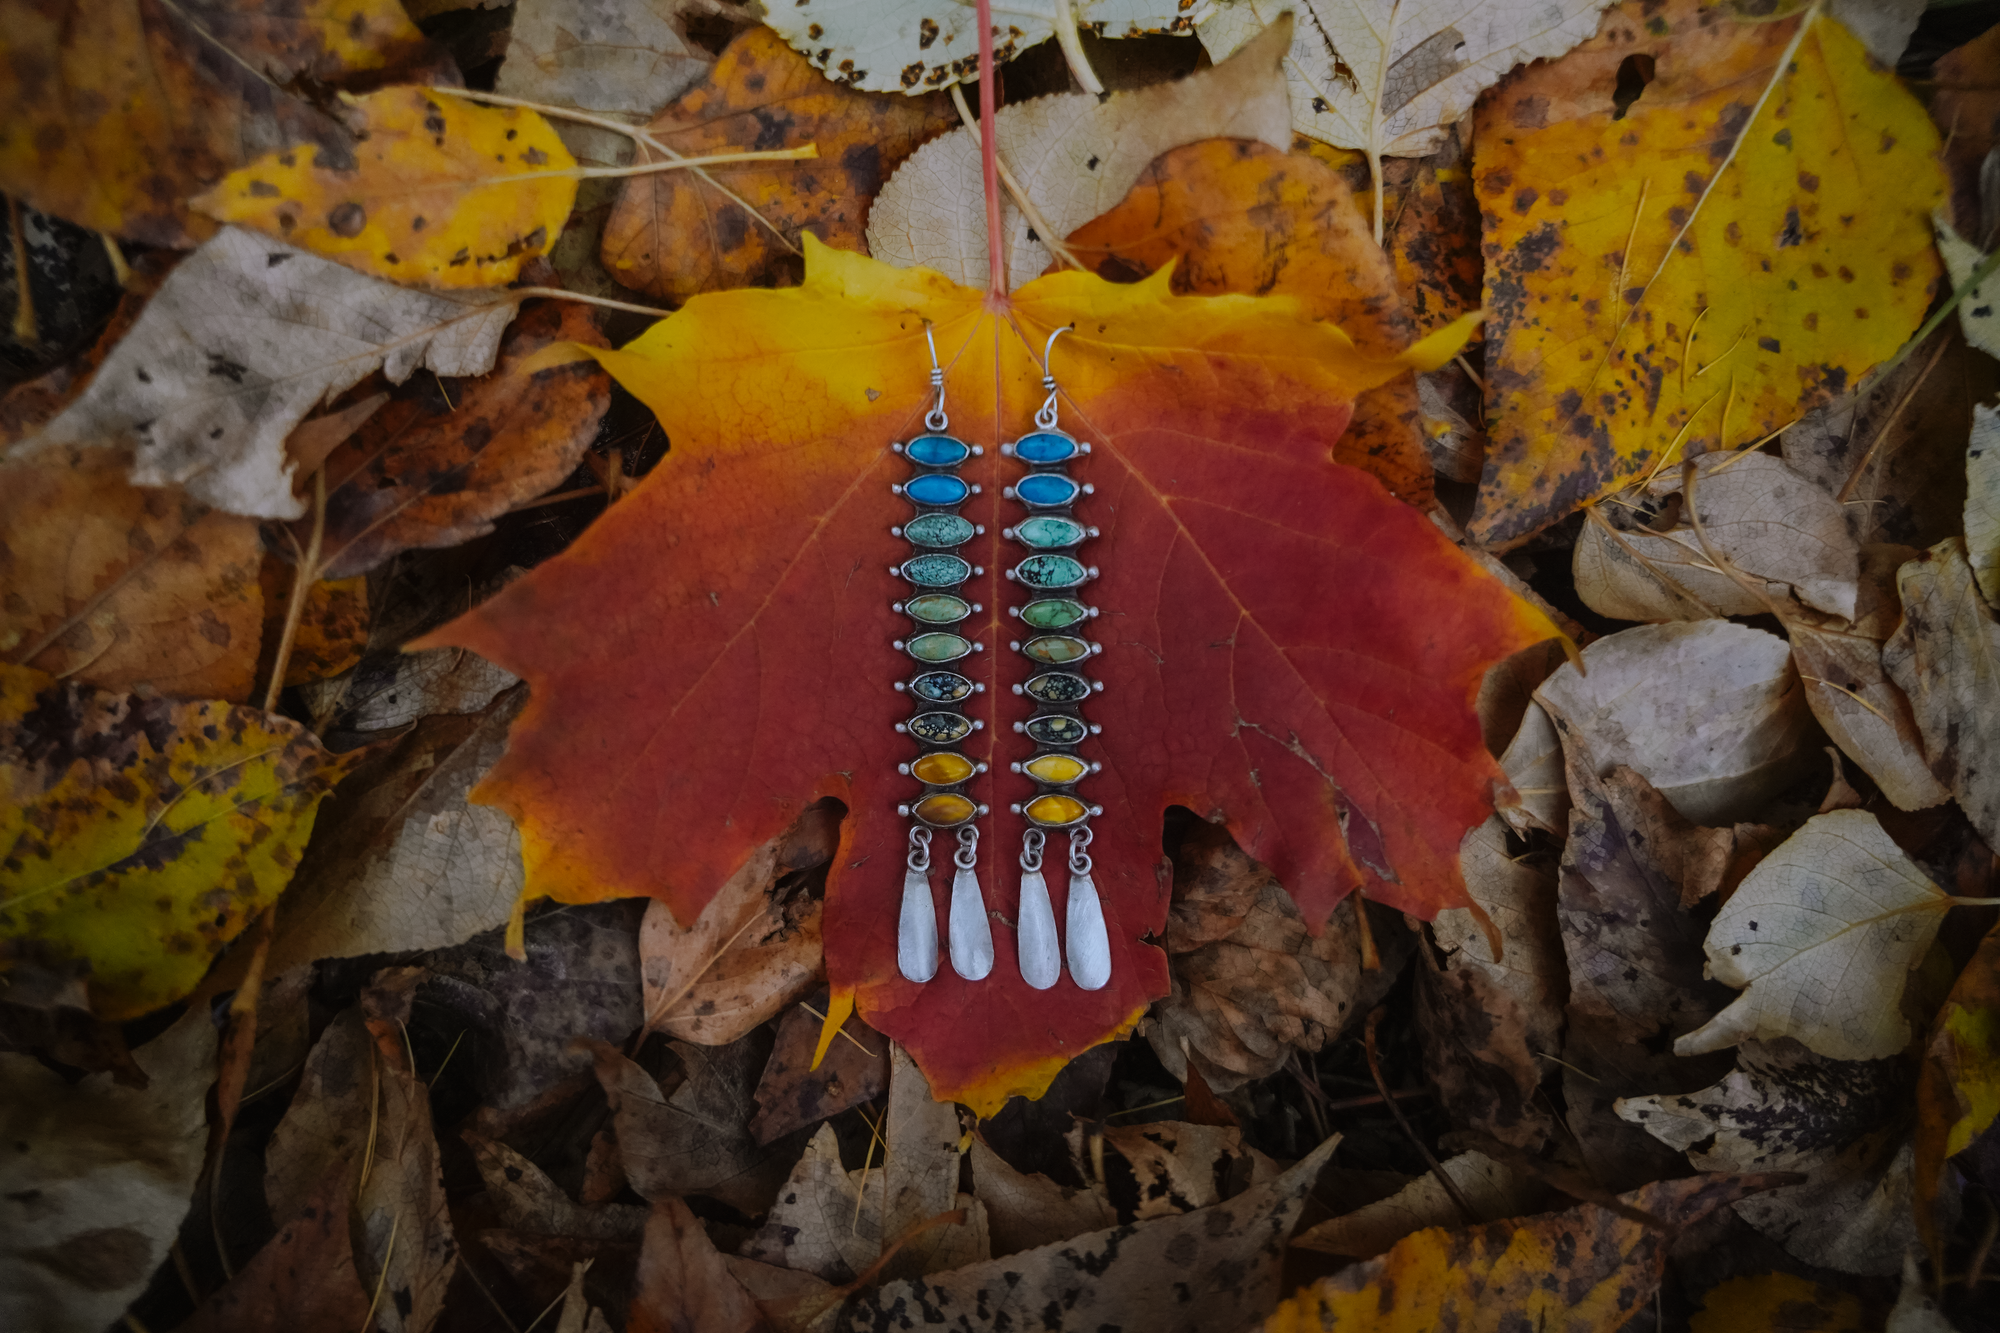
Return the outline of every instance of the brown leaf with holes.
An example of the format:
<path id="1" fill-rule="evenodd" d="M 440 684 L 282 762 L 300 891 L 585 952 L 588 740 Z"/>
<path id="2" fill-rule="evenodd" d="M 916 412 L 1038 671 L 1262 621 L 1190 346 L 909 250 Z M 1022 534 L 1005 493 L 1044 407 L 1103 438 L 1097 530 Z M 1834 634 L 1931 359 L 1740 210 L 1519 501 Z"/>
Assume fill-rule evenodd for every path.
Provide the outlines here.
<path id="1" fill-rule="evenodd" d="M 1185 294 L 1290 295 L 1302 301 L 1307 317 L 1336 323 L 1370 356 L 1390 358 L 1414 341 L 1419 330 L 1398 291 L 1396 268 L 1375 243 L 1342 175 L 1308 154 L 1287 153 L 1244 139 L 1212 139 L 1171 150 L 1154 161 L 1119 205 L 1071 233 L 1066 243 L 1080 261 L 1106 279 L 1131 282 L 1174 262 L 1173 291 Z M 1333 448 L 1334 460 L 1371 472 L 1399 499 L 1422 508 L 1432 503 L 1432 474 L 1414 382 L 1407 374 L 1358 396 L 1351 425 Z"/>
<path id="2" fill-rule="evenodd" d="M 767 28 L 757 27 L 734 39 L 705 83 L 669 106 L 647 127 L 654 136 L 684 156 L 817 145 L 816 161 L 743 163 L 637 177 L 630 180 L 604 228 L 601 256 L 605 270 L 624 285 L 661 299 L 680 302 L 699 292 L 737 287 L 794 285 L 803 273 L 799 236 L 809 229 L 830 246 L 865 251 L 864 230 L 869 204 L 896 167 L 924 141 L 957 123 L 950 101 L 941 94 L 913 97 L 861 93 L 830 82 Z M 639 161 L 659 160 L 657 152 L 641 144 Z"/>

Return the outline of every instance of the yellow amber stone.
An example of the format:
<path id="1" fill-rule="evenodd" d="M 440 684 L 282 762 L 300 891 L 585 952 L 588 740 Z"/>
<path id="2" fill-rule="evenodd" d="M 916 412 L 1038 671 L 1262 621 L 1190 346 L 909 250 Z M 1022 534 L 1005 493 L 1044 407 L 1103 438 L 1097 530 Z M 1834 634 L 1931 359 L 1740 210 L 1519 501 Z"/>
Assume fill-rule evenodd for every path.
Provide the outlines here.
<path id="1" fill-rule="evenodd" d="M 926 755 L 914 763 L 911 769 L 913 776 L 928 785 L 945 786 L 960 783 L 972 775 L 974 768 L 972 762 L 955 753 L 938 752 Z"/>
<path id="2" fill-rule="evenodd" d="M 975 803 L 966 797 L 953 793 L 937 793 L 924 798 L 913 807 L 913 814 L 926 823 L 938 826 L 949 826 L 963 823 L 976 813 Z"/>
<path id="3" fill-rule="evenodd" d="M 1042 782 L 1054 785 L 1068 784 L 1077 780 L 1087 771 L 1087 766 L 1081 761 L 1071 756 L 1060 754 L 1048 754 L 1037 757 L 1024 765 L 1024 771 Z"/>
<path id="4" fill-rule="evenodd" d="M 1059 794 L 1048 794 L 1037 798 L 1026 805 L 1024 812 L 1032 821 L 1043 825 L 1065 826 L 1081 820 L 1087 814 L 1087 807 L 1075 798 Z"/>

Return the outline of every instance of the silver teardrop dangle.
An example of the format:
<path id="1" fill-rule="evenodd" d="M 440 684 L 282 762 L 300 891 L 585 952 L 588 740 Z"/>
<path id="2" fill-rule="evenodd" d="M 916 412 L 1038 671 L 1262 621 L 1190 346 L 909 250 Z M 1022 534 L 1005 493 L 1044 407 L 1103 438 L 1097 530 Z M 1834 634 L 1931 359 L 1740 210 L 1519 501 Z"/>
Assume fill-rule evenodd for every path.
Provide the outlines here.
<path id="1" fill-rule="evenodd" d="M 939 960 L 939 941 L 935 907 L 928 878 L 931 829 L 919 826 L 909 830 L 910 848 L 898 927 L 898 969 L 906 979 L 919 983 L 928 982 L 936 973 Z"/>
<path id="2" fill-rule="evenodd" d="M 1067 961 L 1073 980 L 1082 990 L 1095 991 L 1109 983 L 1111 972 L 1110 948 L 1101 903 L 1091 875 L 1092 861 L 1085 850 L 1093 837 L 1089 828 L 1078 828 L 1071 833 L 1070 864 L 1071 874 L 1066 916 Z"/>
<path id="3" fill-rule="evenodd" d="M 1020 862 L 1022 869 L 1017 931 L 1019 967 L 1024 981 L 1035 990 L 1047 990 L 1059 980 L 1061 969 L 1061 952 L 1050 894 L 1042 870 L 1042 857 L 1045 834 L 1041 829 L 1031 828 L 1026 832 Z"/>
<path id="4" fill-rule="evenodd" d="M 955 871 L 949 917 L 949 951 L 954 971 L 966 981 L 983 980 L 993 969 L 995 955 L 990 923 L 976 875 L 978 830 L 968 825 L 958 830 L 959 847 L 954 855 Z"/>

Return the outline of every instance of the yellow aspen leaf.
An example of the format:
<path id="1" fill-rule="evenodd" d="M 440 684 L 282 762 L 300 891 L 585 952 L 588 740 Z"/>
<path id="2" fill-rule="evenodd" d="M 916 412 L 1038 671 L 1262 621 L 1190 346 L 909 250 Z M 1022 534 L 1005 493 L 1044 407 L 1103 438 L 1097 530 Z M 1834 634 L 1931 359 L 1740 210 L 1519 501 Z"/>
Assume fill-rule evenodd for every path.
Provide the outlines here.
<path id="1" fill-rule="evenodd" d="M 1594 1203 L 1563 1212 L 1454 1231 L 1434 1227 L 1409 1235 L 1384 1255 L 1354 1265 L 1303 1290 L 1279 1306 L 1262 1326 L 1263 1333 L 1304 1333 L 1308 1330 L 1365 1329 L 1386 1333 L 1453 1328 L 1463 1333 L 1520 1328 L 1615 1332 L 1653 1299 L 1675 1231 L 1726 1205 L 1784 1180 L 1783 1176 L 1711 1175 L 1655 1183 L 1620 1197 L 1620 1201 L 1667 1223 L 1664 1229 Z"/>
<path id="2" fill-rule="evenodd" d="M 1914 1205 L 1918 1228 L 1932 1254 L 1942 1259 L 1951 1221 L 1944 1207 L 1944 1174 L 1947 1159 L 1966 1150 L 2000 1118 L 2000 927 L 1989 932 L 1958 979 L 1932 1026 L 1918 1077 L 1914 1175 Z"/>
<path id="3" fill-rule="evenodd" d="M 299 724 L 250 708 L 214 701 L 176 702 L 100 691 L 22 667 L 0 666 L 0 848 L 0 976 L 20 963 L 86 970 L 93 1011 L 113 1022 L 135 1016 L 183 996 L 198 983 L 215 954 L 275 899 L 296 868 L 321 800 L 359 756 L 332 756 Z"/>
<path id="4" fill-rule="evenodd" d="M 482 106 L 425 88 L 403 86 L 351 99 L 362 132 L 351 165 L 325 159 L 313 145 L 268 154 L 231 174 L 191 205 L 212 217 L 256 229 L 366 273 L 400 283 L 452 288 L 485 287 L 513 282 L 527 259 L 547 253 L 562 230 L 577 195 L 576 162 L 546 119 L 527 109 Z"/>
<path id="5" fill-rule="evenodd" d="M 1782 1271 L 1732 1278 L 1716 1285 L 1704 1297 L 1702 1307 L 1690 1317 L 1690 1333 L 1782 1333 L 1786 1330 L 1814 1330 L 1818 1333 L 1858 1333 L 1881 1326 L 1878 1310 L 1869 1310 L 1853 1293 Z"/>
<path id="6" fill-rule="evenodd" d="M 1900 346 L 1921 321 L 1942 277 L 1928 220 L 1945 187 L 1937 133 L 1920 103 L 1839 24 L 1814 9 L 1791 21 L 1739 25 L 1688 0 L 1656 8 L 1633 1 L 1609 11 L 1598 35 L 1560 60 L 1522 70 L 1480 103 L 1475 174 L 1487 267 L 1490 452 L 1470 533 L 1485 544 L 1512 545 L 1605 493 L 1703 450 L 1750 447 L 1847 389 Z M 1658 75 L 1624 111 L 1613 106 L 1619 68 L 1633 57 L 1656 58 Z"/>

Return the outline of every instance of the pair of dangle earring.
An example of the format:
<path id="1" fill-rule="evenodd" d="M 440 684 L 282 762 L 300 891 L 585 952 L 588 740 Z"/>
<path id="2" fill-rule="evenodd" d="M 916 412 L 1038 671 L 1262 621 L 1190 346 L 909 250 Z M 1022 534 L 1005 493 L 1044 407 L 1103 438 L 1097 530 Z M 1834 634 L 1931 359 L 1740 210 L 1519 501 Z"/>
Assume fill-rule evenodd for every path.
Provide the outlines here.
<path id="1" fill-rule="evenodd" d="M 1064 938 L 1071 977 L 1082 989 L 1097 990 L 1110 981 L 1110 944 L 1091 868 L 1089 819 L 1103 811 L 1075 796 L 1074 784 L 1102 767 L 1078 757 L 1078 746 L 1101 729 L 1082 720 L 1080 705 L 1103 686 L 1078 674 L 1077 665 L 1102 650 L 1072 632 L 1099 612 L 1078 600 L 1080 588 L 1099 574 L 1076 558 L 1082 542 L 1100 535 L 1074 518 L 1074 503 L 1093 489 L 1070 478 L 1067 467 L 1091 448 L 1057 429 L 1058 392 L 1047 361 L 1062 328 L 1052 333 L 1043 357 L 1045 401 L 1035 417 L 1037 429 L 1000 449 L 1028 470 L 1002 493 L 1028 510 L 1023 520 L 1001 533 L 1029 552 L 1005 577 L 1025 590 L 1030 600 L 1009 610 L 1027 632 L 1010 646 L 1030 663 L 1029 678 L 1012 692 L 1032 701 L 1035 712 L 1012 728 L 1035 744 L 1034 755 L 1009 767 L 1036 782 L 1036 795 L 1009 808 L 1030 823 L 1023 836 L 1017 940 L 1020 975 L 1035 990 L 1057 985 L 1064 958 L 1043 866 L 1049 835 L 1068 834 L 1070 875 Z M 948 926 L 952 967 L 964 980 L 979 981 L 989 975 L 996 960 L 990 925 L 976 873 L 979 819 L 990 813 L 963 786 L 988 766 L 968 759 L 955 748 L 984 723 L 966 716 L 966 704 L 985 687 L 946 667 L 985 648 L 947 627 L 983 610 L 962 595 L 964 581 L 984 574 L 954 550 L 985 531 L 956 512 L 980 488 L 957 475 L 961 464 L 984 451 L 948 436 L 942 377 L 933 340 L 931 381 L 938 397 L 924 421 L 930 433 L 894 447 L 918 469 L 893 490 L 917 506 L 910 522 L 891 531 L 920 549 L 892 571 L 913 585 L 913 593 L 892 608 L 915 622 L 911 637 L 895 644 L 917 662 L 917 675 L 895 687 L 911 696 L 916 712 L 896 729 L 920 741 L 926 752 L 898 770 L 924 783 L 924 793 L 897 811 L 912 821 L 898 931 L 898 968 L 909 981 L 930 981 L 939 963 L 939 939 L 928 875 L 934 834 L 955 829 L 954 877 Z"/>

